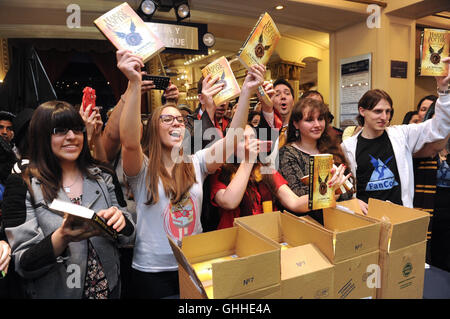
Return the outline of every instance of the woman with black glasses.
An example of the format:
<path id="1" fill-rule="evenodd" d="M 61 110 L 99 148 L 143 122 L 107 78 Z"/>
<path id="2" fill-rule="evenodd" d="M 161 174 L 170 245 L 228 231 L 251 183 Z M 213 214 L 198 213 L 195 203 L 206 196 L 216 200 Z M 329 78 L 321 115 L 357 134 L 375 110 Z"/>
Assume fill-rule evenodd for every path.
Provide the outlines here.
<path id="1" fill-rule="evenodd" d="M 134 227 L 127 213 L 119 210 L 112 180 L 112 172 L 97 164 L 90 155 L 84 122 L 79 113 L 68 102 L 52 101 L 40 105 L 35 111 L 31 120 L 29 129 L 30 143 L 30 163 L 22 172 L 22 187 L 17 188 L 17 174 L 16 178 L 16 192 L 5 193 L 3 216 L 6 232 L 15 262 L 16 271 L 24 278 L 27 295 L 32 298 L 79 298 L 94 299 L 119 298 L 120 292 L 118 242 L 126 242 L 132 239 Z M 64 216 L 48 208 L 54 199 L 60 200 L 90 208 L 119 234 L 118 239 L 114 239 L 90 223 L 76 218 L 72 215 Z"/>
<path id="2" fill-rule="evenodd" d="M 212 173 L 224 163 L 228 155 L 233 154 L 235 147 L 234 138 L 239 134 L 232 129 L 242 128 L 239 135 L 243 138 L 244 127 L 247 121 L 250 97 L 256 92 L 257 87 L 263 83 L 265 68 L 261 64 L 250 69 L 244 81 L 236 113 L 226 136 L 207 148 L 201 150 L 192 155 L 184 154 L 182 146 L 185 129 L 184 118 L 175 106 L 167 104 L 153 111 L 149 124 L 149 153 L 144 155 L 140 142 L 141 69 L 144 65 L 142 59 L 126 51 L 117 51 L 118 67 L 129 80 L 129 88 L 120 120 L 120 136 L 122 147 L 124 172 L 135 196 L 137 213 L 136 236 L 132 267 L 132 288 L 135 298 L 162 298 L 178 294 L 178 266 L 169 244 L 167 235 L 176 241 L 186 236 L 201 233 L 202 229 L 200 220 L 203 197 L 203 182 L 207 175 Z M 217 78 L 206 83 L 211 93 L 210 99 L 223 88 L 223 84 L 216 84 Z M 201 144 L 202 136 L 193 136 L 199 139 Z"/>

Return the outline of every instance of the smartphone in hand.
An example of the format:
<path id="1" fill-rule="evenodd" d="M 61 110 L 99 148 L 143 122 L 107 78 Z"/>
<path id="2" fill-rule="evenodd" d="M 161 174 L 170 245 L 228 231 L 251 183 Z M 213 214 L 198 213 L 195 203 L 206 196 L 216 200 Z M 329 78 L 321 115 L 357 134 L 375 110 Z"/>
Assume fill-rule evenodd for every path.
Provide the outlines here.
<path id="1" fill-rule="evenodd" d="M 83 96 L 82 101 L 83 111 L 85 111 L 88 106 L 91 105 L 91 108 L 89 114 L 90 116 L 92 112 L 96 105 L 96 100 L 95 89 L 94 89 L 90 87 L 85 87 L 83 90 Z"/>

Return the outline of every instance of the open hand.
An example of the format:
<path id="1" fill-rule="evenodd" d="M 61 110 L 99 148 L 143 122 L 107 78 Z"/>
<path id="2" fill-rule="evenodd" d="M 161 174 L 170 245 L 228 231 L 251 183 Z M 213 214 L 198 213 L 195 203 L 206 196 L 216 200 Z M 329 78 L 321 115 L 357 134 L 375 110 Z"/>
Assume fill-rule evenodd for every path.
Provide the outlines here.
<path id="1" fill-rule="evenodd" d="M 350 173 L 345 176 L 344 174 L 346 167 L 346 166 L 342 164 L 338 166 L 340 167 L 335 168 L 333 167 L 331 171 L 332 175 L 332 177 L 328 182 L 328 186 L 333 188 L 335 191 L 340 192 L 340 187 L 349 179 L 352 174 Z"/>

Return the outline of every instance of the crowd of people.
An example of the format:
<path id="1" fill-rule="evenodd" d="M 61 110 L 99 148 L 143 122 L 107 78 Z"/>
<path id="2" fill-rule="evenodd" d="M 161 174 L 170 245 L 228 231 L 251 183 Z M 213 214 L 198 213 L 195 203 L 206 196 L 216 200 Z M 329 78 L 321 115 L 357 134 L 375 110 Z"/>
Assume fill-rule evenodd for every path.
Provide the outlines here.
<path id="1" fill-rule="evenodd" d="M 154 88 L 153 82 L 142 80 L 143 60 L 127 51 L 117 51 L 117 66 L 128 80 L 128 87 L 109 115 L 106 123 L 102 122 L 98 109 L 83 105 L 78 109 L 63 101 L 50 101 L 16 115 L 0 111 L 1 176 L 0 281 L 0 298 L 65 298 L 88 299 L 131 298 L 170 298 L 179 294 L 178 267 L 166 236 L 180 242 L 183 237 L 233 226 L 234 218 L 283 209 L 299 216 L 309 216 L 322 223 L 322 210 L 308 210 L 308 187 L 302 180 L 309 172 L 309 156 L 319 154 L 332 154 L 335 165 L 328 186 L 334 189 L 337 202 L 357 197 L 363 213 L 367 215 L 369 198 L 385 200 L 408 207 L 421 208 L 433 214 L 429 262 L 450 272 L 450 170 L 449 166 L 450 98 L 449 86 L 450 76 L 436 78 L 439 96 L 428 96 L 421 100 L 415 113 L 407 114 L 402 125 L 390 125 L 394 103 L 387 92 L 377 89 L 367 91 L 358 102 L 358 126 L 347 135 L 332 126 L 333 116 L 319 91 L 308 91 L 295 101 L 292 85 L 283 78 L 272 82 L 264 81 L 266 68 L 255 64 L 246 74 L 237 103 L 216 105 L 212 99 L 225 85 L 216 78 L 201 78 L 198 85 L 199 105 L 194 111 L 179 102 L 179 90 L 171 83 L 163 95 L 164 105 L 153 110 L 146 124 L 141 121 L 141 95 Z M 54 198 L 90 208 L 118 233 L 116 240 L 99 229 L 69 214 L 61 215 L 49 208 Z M 256 90 L 261 85 L 273 102 L 267 105 Z M 343 193 L 341 186 L 350 179 L 355 188 Z M 431 197 L 420 188 L 429 184 L 436 195 Z M 431 161 L 435 170 L 423 169 L 424 163 Z M 250 102 L 254 96 L 258 96 L 258 104 L 251 109 Z"/>

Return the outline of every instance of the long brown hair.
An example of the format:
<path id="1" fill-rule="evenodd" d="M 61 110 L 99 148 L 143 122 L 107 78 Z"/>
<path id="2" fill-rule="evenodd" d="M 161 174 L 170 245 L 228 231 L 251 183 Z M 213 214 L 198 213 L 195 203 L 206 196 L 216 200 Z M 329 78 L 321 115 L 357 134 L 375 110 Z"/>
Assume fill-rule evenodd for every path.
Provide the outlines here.
<path id="1" fill-rule="evenodd" d="M 175 164 L 171 176 L 166 170 L 161 160 L 162 156 L 162 147 L 160 137 L 160 116 L 165 108 L 170 107 L 177 108 L 172 104 L 167 104 L 158 108 L 154 111 L 148 124 L 147 136 L 149 143 L 148 160 L 148 170 L 146 178 L 146 186 L 148 193 L 148 198 L 147 205 L 156 204 L 159 200 L 159 194 L 158 189 L 160 179 L 166 195 L 170 199 L 172 203 L 177 203 L 190 188 L 197 182 L 196 180 L 194 167 L 190 159 L 183 155 L 182 149 L 180 146 L 180 156 L 183 156 L 183 160 Z"/>
<path id="2" fill-rule="evenodd" d="M 290 119 L 288 129 L 287 142 L 293 142 L 301 139 L 301 135 L 296 136 L 296 129 L 293 123 L 303 119 L 305 111 L 307 115 L 317 111 L 319 112 L 319 118 L 322 117 L 325 121 L 325 130 L 317 141 L 317 148 L 321 154 L 328 153 L 333 155 L 336 166 L 343 164 L 347 166 L 346 171 L 350 172 L 349 165 L 347 160 L 341 148 L 337 137 L 329 134 L 329 130 L 332 129 L 329 123 L 329 108 L 325 103 L 311 98 L 301 98 L 294 106 Z"/>

